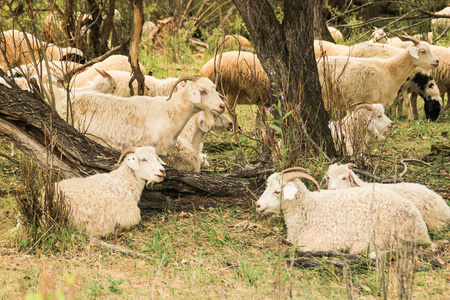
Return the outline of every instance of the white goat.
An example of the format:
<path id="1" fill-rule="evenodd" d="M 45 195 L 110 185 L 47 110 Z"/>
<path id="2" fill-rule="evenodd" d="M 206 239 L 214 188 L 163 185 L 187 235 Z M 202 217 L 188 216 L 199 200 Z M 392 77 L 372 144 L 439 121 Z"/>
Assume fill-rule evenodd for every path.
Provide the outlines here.
<path id="1" fill-rule="evenodd" d="M 46 58 L 49 60 L 59 60 L 57 61 L 70 60 L 76 61 L 81 60 L 83 54 L 81 50 L 72 47 L 60 48 L 52 44 L 48 44 L 40 40 L 31 34 L 15 30 L 10 30 L 8 31 L 0 32 L 0 36 L 2 41 L 2 48 L 6 52 L 0 51 L 0 67 L 5 71 L 12 67 L 33 63 L 33 59 L 37 61 L 41 61 L 43 57 L 43 52 L 45 52 Z"/>
<path id="2" fill-rule="evenodd" d="M 219 49 L 227 50 L 227 51 L 232 50 L 241 50 L 248 51 L 248 50 L 253 48 L 249 40 L 246 38 L 240 35 L 225 35 L 220 39 L 218 43 Z"/>
<path id="3" fill-rule="evenodd" d="M 175 82 L 178 81 L 179 78 L 172 77 L 163 79 L 159 79 L 153 76 L 145 75 L 145 79 L 144 96 L 164 96 L 168 95 L 171 91 Z M 125 97 L 131 97 L 129 86 L 129 82 L 131 78 L 132 74 L 126 71 L 105 71 L 105 73 L 109 75 L 114 79 L 117 84 L 117 89 L 112 93 L 115 95 Z M 137 95 L 137 81 L 134 81 L 133 84 L 134 95 Z M 101 80 L 98 75 L 94 80 Z M 182 84 L 179 85 L 182 86 Z"/>
<path id="4" fill-rule="evenodd" d="M 379 43 L 386 44 L 388 40 L 388 38 L 384 30 L 384 27 L 380 28 L 373 26 L 373 30 L 374 29 L 370 37 L 368 42 L 373 43 Z"/>
<path id="5" fill-rule="evenodd" d="M 151 97 L 146 96 L 120 97 L 92 92 L 77 93 L 72 105 L 74 126 L 84 132 L 91 134 L 93 138 L 120 151 L 132 145 L 147 145 L 154 146 L 159 156 L 166 156 L 174 149 L 178 135 L 191 117 L 202 110 L 208 113 L 207 123 L 209 127 L 214 122 L 211 114 L 222 114 L 225 110 L 225 106 L 216 90 L 214 85 L 208 78 L 190 76 L 179 79 L 177 83 L 186 80 L 191 80 L 184 88 L 180 89 L 167 99 L 167 96 Z M 56 107 L 61 116 L 65 118 L 67 102 L 61 100 Z"/>
<path id="6" fill-rule="evenodd" d="M 217 81 L 218 89 L 220 93 L 224 94 L 228 109 L 234 111 L 236 104 L 247 105 L 255 104 L 259 106 L 259 110 L 264 114 L 264 106 L 268 106 L 269 92 L 269 79 L 260 62 L 256 55 L 249 52 L 235 51 L 226 52 L 211 59 L 202 66 L 201 75 L 207 77 L 214 82 Z"/>
<path id="7" fill-rule="evenodd" d="M 336 164 L 331 164 L 324 178 L 324 181 L 328 188 L 333 190 L 337 190 L 356 187 L 371 186 L 377 186 L 378 189 L 394 191 L 411 202 L 417 207 L 430 230 L 441 230 L 450 226 L 450 208 L 440 195 L 429 189 L 423 185 L 415 183 L 379 184 L 363 182 L 349 167 L 353 164 L 340 165 Z"/>
<path id="8" fill-rule="evenodd" d="M 206 159 L 207 155 L 202 153 L 203 145 L 203 141 L 209 131 L 213 131 L 216 134 L 220 134 L 223 132 L 232 130 L 233 124 L 231 120 L 225 115 L 214 116 L 214 125 L 210 128 L 206 123 L 205 112 L 200 112 L 190 119 L 183 129 L 178 137 L 174 151 L 164 160 L 168 165 L 183 170 L 187 170 L 199 172 L 202 166 L 207 166 L 209 165 Z"/>
<path id="9" fill-rule="evenodd" d="M 442 33 L 448 26 L 450 26 L 450 19 L 448 18 L 433 18 L 431 21 L 432 29 L 436 32 Z M 446 16 L 450 16 L 450 6 L 448 6 L 443 9 L 434 14 Z"/>
<path id="10" fill-rule="evenodd" d="M 328 29 L 333 39 L 336 43 L 343 41 L 343 36 L 341 32 L 337 28 L 330 26 L 328 26 Z"/>
<path id="11" fill-rule="evenodd" d="M 87 85 L 99 74 L 95 70 L 97 69 L 105 71 L 115 71 L 113 70 L 132 72 L 131 65 L 130 65 L 128 57 L 123 55 L 111 55 L 103 61 L 96 63 L 90 67 L 76 74 L 73 78 L 71 84 L 75 87 L 79 87 Z M 143 74 L 145 74 L 145 68 L 140 64 L 140 68 Z"/>
<path id="12" fill-rule="evenodd" d="M 362 187 L 357 189 L 332 191 L 326 190 L 310 192 L 299 178 L 307 178 L 317 183 L 312 177 L 301 172 L 285 173 L 299 168 L 284 170 L 284 174 L 274 173 L 267 179 L 267 188 L 255 205 L 258 212 L 267 212 L 280 213 L 282 210 L 287 228 L 287 239 L 296 245 L 301 246 L 306 250 L 329 251 L 340 251 L 352 253 L 361 253 L 367 250 L 370 244 L 371 249 L 386 250 L 396 238 L 401 241 L 430 242 L 426 225 L 416 207 L 409 201 L 403 198 L 394 192 L 381 190 L 376 187 Z"/>
<path id="13" fill-rule="evenodd" d="M 56 189 L 55 196 L 62 195 L 64 201 L 68 206 L 74 225 L 80 230 L 94 236 L 105 236 L 111 233 L 116 229 L 125 229 L 138 224 L 141 218 L 138 202 L 146 183 L 160 182 L 164 179 L 165 171 L 153 147 L 134 147 L 125 150 L 120 157 L 119 164 L 124 156 L 124 162 L 115 170 L 109 173 L 98 174 L 84 178 L 77 178 L 67 179 L 56 183 Z"/>
<path id="14" fill-rule="evenodd" d="M 78 63 L 69 61 L 57 61 L 49 60 L 48 63 L 49 69 L 47 69 L 45 61 L 37 61 L 37 64 L 31 63 L 26 65 L 22 65 L 11 69 L 7 72 L 12 75 L 10 76 L 17 77 L 29 77 L 35 75 L 47 73 L 49 70 L 51 75 L 62 81 L 64 75 L 70 71 L 82 65 Z"/>
<path id="15" fill-rule="evenodd" d="M 115 80 L 108 73 L 101 70 L 96 70 L 97 74 L 101 74 L 97 77 L 87 85 L 82 87 L 72 87 L 69 94 L 71 99 L 75 98 L 78 94 L 86 92 L 96 92 L 104 94 L 114 94 L 117 88 L 117 84 Z M 54 95 L 55 99 L 55 103 L 63 102 L 67 104 L 67 92 L 65 89 L 57 87 L 52 81 L 52 88 Z M 49 87 L 45 85 L 43 90 L 46 100 L 50 103 L 52 98 Z M 21 77 L 17 79 L 22 79 Z M 54 77 L 51 78 L 54 79 Z"/>
<path id="16" fill-rule="evenodd" d="M 336 148 L 341 149 L 340 145 L 345 145 L 346 154 L 351 155 L 356 152 L 365 153 L 369 150 L 369 146 L 373 135 L 377 136 L 380 139 L 384 139 L 382 133 L 392 131 L 393 127 L 393 122 L 384 114 L 384 108 L 382 104 L 360 104 L 348 115 L 344 118 L 342 120 L 330 122 L 329 125 Z"/>
<path id="17" fill-rule="evenodd" d="M 438 58 L 439 62 L 439 66 L 430 72 L 431 75 L 435 80 L 440 92 L 443 101 L 445 94 L 447 94 L 447 98 L 450 91 L 450 72 L 447 70 L 450 70 L 450 58 L 449 60 L 450 53 L 450 49 L 445 47 L 440 46 L 430 45 L 432 53 Z M 403 42 L 403 43 L 397 47 L 407 48 L 411 46 L 407 43 Z M 443 110 L 445 111 L 450 108 L 450 101 L 447 101 L 447 103 Z"/>
<path id="18" fill-rule="evenodd" d="M 416 69 L 407 79 L 400 89 L 396 99 L 394 102 L 397 107 L 397 114 L 401 116 L 402 110 L 402 103 L 400 99 L 404 100 L 408 115 L 408 119 L 418 119 L 417 104 L 417 94 L 421 95 L 424 99 L 425 103 L 425 112 L 427 119 L 436 120 L 440 113 L 440 109 L 443 104 L 439 89 L 436 82 L 430 73 L 431 72 L 426 72 L 421 69 Z M 360 43 L 348 48 L 345 52 L 350 56 L 355 57 L 370 57 L 389 58 L 402 53 L 402 49 L 393 46 L 374 43 Z M 442 68 L 442 65 L 445 64 L 445 57 L 440 57 L 433 51 L 440 61 L 440 66 L 433 70 L 433 73 Z M 411 100 L 408 96 L 408 93 L 412 93 Z"/>
<path id="19" fill-rule="evenodd" d="M 415 45 L 390 58 L 365 58 L 342 56 L 330 56 L 322 58 L 318 60 L 318 67 L 323 99 L 327 107 L 335 107 L 346 104 L 362 101 L 372 103 L 382 103 L 385 107 L 393 103 L 401 86 L 417 67 L 427 70 L 435 68 L 439 65 L 439 61 L 435 55 L 431 52 L 431 47 L 425 42 L 421 42 L 416 39 L 409 37 L 401 37 L 408 40 L 414 41 Z"/>

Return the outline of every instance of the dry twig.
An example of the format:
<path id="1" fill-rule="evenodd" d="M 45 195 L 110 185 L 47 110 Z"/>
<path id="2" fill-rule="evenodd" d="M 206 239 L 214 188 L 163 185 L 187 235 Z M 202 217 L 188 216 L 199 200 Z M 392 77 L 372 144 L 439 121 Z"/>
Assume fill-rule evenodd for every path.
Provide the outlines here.
<path id="1" fill-rule="evenodd" d="M 90 240 L 91 244 L 94 245 L 98 246 L 102 248 L 110 250 L 116 252 L 133 257 L 139 257 L 144 258 L 148 257 L 147 255 L 129 250 L 116 246 L 112 245 L 101 240 L 95 237 L 91 237 Z"/>

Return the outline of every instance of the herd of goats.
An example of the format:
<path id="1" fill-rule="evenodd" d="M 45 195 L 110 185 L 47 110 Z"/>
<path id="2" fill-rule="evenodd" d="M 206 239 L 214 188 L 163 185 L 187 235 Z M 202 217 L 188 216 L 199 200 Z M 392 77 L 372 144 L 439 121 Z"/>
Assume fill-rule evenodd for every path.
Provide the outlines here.
<path id="1" fill-rule="evenodd" d="M 139 223 L 141 218 L 138 202 L 146 185 L 164 180 L 166 164 L 183 170 L 198 171 L 208 164 L 207 155 L 203 153 L 203 140 L 211 130 L 220 133 L 233 129 L 233 121 L 223 113 L 228 109 L 233 110 L 237 104 L 255 104 L 263 111 L 270 93 L 268 76 L 254 53 L 241 51 L 224 52 L 205 63 L 199 75 L 160 79 L 145 74 L 145 90 L 143 96 L 132 96 L 128 83 L 131 77 L 131 68 L 127 56 L 113 55 L 76 74 L 70 82 L 70 115 L 68 115 L 68 94 L 59 81 L 68 72 L 80 66 L 79 59 L 84 56 L 80 50 L 72 47 L 62 48 L 40 40 L 31 34 L 15 30 L 0 32 L 1 47 L 0 66 L 10 77 L 0 78 L 2 84 L 8 86 L 12 79 L 23 89 L 30 89 L 30 79 L 35 77 L 45 97 L 63 119 L 71 120 L 73 126 L 98 142 L 121 152 L 118 168 L 114 171 L 82 178 L 66 179 L 56 183 L 57 194 L 62 194 L 69 208 L 72 221 L 77 228 L 93 236 L 104 236 Z M 431 243 L 428 230 L 441 231 L 450 226 L 450 208 L 442 197 L 423 185 L 414 183 L 383 184 L 367 183 L 358 178 L 348 165 L 332 164 L 323 179 L 329 190 L 320 189 L 319 184 L 304 169 L 296 167 L 272 174 L 267 180 L 267 188 L 256 203 L 256 211 L 263 213 L 283 213 L 287 228 L 287 240 L 308 250 L 321 250 L 362 253 L 370 244 L 372 251 L 386 250 L 394 241 Z M 393 122 L 385 115 L 384 108 L 396 102 L 400 113 L 403 100 L 410 119 L 417 118 L 417 94 L 424 98 L 426 118 L 435 121 L 444 109 L 444 94 L 450 90 L 450 49 L 433 45 L 410 36 L 388 39 L 383 29 L 376 28 L 369 42 L 348 46 L 315 40 L 314 47 L 324 103 L 328 109 L 334 109 L 338 103 L 354 104 L 348 115 L 329 124 L 336 146 L 340 145 L 347 155 L 366 151 L 373 136 L 383 139 L 383 133 L 393 130 Z M 318 187 L 317 191 L 309 191 L 300 178 L 312 180 Z M 238 41 L 245 42 L 242 36 Z"/>

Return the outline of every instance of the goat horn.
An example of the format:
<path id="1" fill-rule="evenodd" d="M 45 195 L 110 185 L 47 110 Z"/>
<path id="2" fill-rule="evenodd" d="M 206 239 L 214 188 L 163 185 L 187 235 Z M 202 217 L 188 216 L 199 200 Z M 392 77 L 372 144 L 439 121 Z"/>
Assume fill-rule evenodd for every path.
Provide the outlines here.
<path id="1" fill-rule="evenodd" d="M 353 168 L 358 168 L 356 167 L 358 166 L 352 163 L 343 164 L 347 167 L 350 168 L 355 167 Z"/>
<path id="2" fill-rule="evenodd" d="M 110 81 L 114 80 L 113 79 L 113 78 L 108 72 L 104 71 L 103 71 L 105 75 L 108 79 Z"/>
<path id="3" fill-rule="evenodd" d="M 101 76 L 105 77 L 104 71 L 102 70 L 100 70 L 96 68 L 94 68 Z"/>
<path id="4" fill-rule="evenodd" d="M 292 172 L 294 173 L 283 174 L 282 177 L 283 181 L 288 182 L 296 178 L 303 178 L 308 179 L 315 183 L 319 191 L 320 191 L 320 187 L 317 181 L 311 176 L 302 172 Z"/>
<path id="5" fill-rule="evenodd" d="M 194 81 L 198 80 L 201 76 L 197 75 L 187 75 L 189 76 L 185 76 L 178 79 L 174 84 L 167 100 L 166 101 L 170 100 L 171 97 L 177 85 L 181 82 L 186 80 L 190 80 Z"/>
<path id="6" fill-rule="evenodd" d="M 361 104 L 370 104 L 367 102 L 356 102 L 358 103 L 354 103 L 349 106 L 348 109 L 350 109 Z"/>
<path id="7" fill-rule="evenodd" d="M 111 75 L 105 71 L 100 69 L 94 68 L 101 76 L 109 79 L 112 79 Z"/>
<path id="8" fill-rule="evenodd" d="M 416 46 L 418 46 L 420 42 L 420 40 L 418 40 L 418 39 L 411 36 L 406 35 L 404 36 L 397 36 L 403 41 L 409 41 L 413 42 Z"/>
<path id="9" fill-rule="evenodd" d="M 369 110 L 373 110 L 373 108 L 371 104 L 367 102 L 358 102 L 353 104 L 348 107 L 349 110 L 354 109 L 354 110 L 362 108 L 365 108 Z"/>
<path id="10" fill-rule="evenodd" d="M 306 173 L 309 172 L 308 170 L 301 167 L 291 167 L 293 168 L 289 168 L 282 171 L 281 174 L 286 174 L 286 173 L 295 171 L 306 172 Z"/>
<path id="11" fill-rule="evenodd" d="M 120 164 L 125 155 L 131 152 L 133 153 L 139 148 L 135 146 L 132 147 L 129 147 L 124 150 L 120 156 L 118 162 L 118 164 Z"/>

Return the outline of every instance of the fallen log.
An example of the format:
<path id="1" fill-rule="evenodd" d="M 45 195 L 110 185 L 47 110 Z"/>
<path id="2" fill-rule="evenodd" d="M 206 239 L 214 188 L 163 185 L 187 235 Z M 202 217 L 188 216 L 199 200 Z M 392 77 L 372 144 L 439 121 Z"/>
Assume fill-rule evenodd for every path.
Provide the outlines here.
<path id="1" fill-rule="evenodd" d="M 103 146 L 91 140 L 61 119 L 55 111 L 46 103 L 30 92 L 17 89 L 12 89 L 0 84 L 0 136 L 9 140 L 28 157 L 44 168 L 51 167 L 60 179 L 79 176 L 83 177 L 97 173 L 108 172 L 114 169 L 120 153 L 112 149 Z M 144 192 L 143 197 L 148 201 L 162 201 L 167 196 L 175 196 L 179 197 L 188 194 L 219 196 L 251 197 L 252 193 L 264 184 L 266 174 L 270 169 L 262 167 L 240 173 L 213 176 L 166 167 L 167 175 L 163 182 L 152 185 L 149 191 Z"/>

